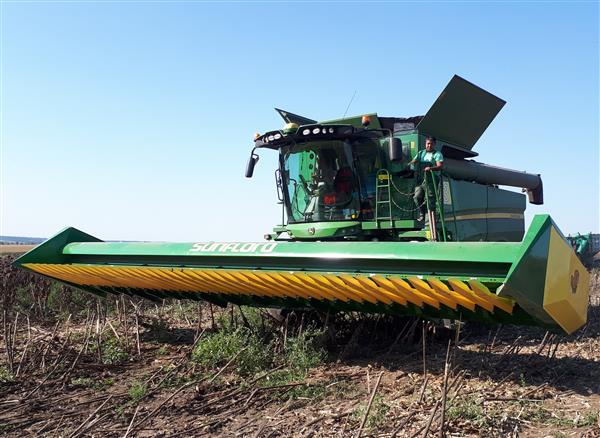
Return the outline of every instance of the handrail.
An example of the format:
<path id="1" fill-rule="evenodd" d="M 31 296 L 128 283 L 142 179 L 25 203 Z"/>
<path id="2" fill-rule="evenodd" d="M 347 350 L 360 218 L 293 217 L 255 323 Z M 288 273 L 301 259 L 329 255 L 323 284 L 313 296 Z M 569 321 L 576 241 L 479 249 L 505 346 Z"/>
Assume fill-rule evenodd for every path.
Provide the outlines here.
<path id="1" fill-rule="evenodd" d="M 454 197 L 452 189 L 452 180 L 451 178 L 447 178 L 448 182 L 450 198 L 450 203 L 452 208 L 453 220 L 455 231 L 454 240 L 456 241 L 460 241 L 459 236 L 456 215 L 454 203 Z M 443 172 L 442 175 L 444 175 Z"/>
<path id="2" fill-rule="evenodd" d="M 431 172 L 431 179 L 433 187 L 433 192 L 435 201 L 435 205 L 433 211 L 433 218 L 435 218 L 436 209 L 440 218 L 442 230 L 442 237 L 444 242 L 447 241 L 447 235 L 445 225 L 445 220 L 443 211 L 443 207 L 441 204 L 439 194 L 437 188 L 437 182 L 434 174 Z M 427 179 L 427 172 L 425 172 L 424 180 L 425 184 L 425 198 L 426 198 L 428 214 L 432 213 L 429 201 L 430 194 L 429 192 L 430 188 Z M 435 240 L 437 240 L 437 234 L 436 230 L 432 229 L 431 219 L 430 221 L 430 227 L 432 236 L 435 236 Z M 437 227 L 434 223 L 432 227 Z"/>
<path id="3" fill-rule="evenodd" d="M 439 194 L 437 190 L 437 183 L 436 178 L 432 170 L 431 175 L 433 185 L 433 189 L 437 208 L 441 223 L 442 229 L 442 234 L 444 242 L 448 241 L 447 240 L 445 225 L 445 221 L 442 203 L 441 205 Z M 440 183 L 442 180 L 440 177 Z"/>

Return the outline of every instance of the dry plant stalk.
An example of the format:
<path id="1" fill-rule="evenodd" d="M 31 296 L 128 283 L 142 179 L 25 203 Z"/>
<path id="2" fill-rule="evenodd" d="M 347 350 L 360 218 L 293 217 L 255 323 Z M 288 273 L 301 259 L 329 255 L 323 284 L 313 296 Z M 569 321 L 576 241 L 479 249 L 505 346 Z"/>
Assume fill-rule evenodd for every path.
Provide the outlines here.
<path id="1" fill-rule="evenodd" d="M 357 438 L 360 438 L 362 434 L 363 429 L 366 424 L 371 408 L 374 399 L 380 384 L 382 376 L 383 376 L 384 372 L 382 370 L 379 375 L 373 390 L 370 396 L 370 398 L 363 418 L 361 424 L 357 433 Z"/>

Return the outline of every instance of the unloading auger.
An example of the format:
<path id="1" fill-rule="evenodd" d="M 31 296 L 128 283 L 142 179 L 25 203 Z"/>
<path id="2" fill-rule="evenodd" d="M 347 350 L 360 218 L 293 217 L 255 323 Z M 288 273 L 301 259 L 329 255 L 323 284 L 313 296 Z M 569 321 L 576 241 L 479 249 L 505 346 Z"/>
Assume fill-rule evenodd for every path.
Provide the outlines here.
<path id="1" fill-rule="evenodd" d="M 251 178 L 261 149 L 278 152 L 277 193 L 286 219 L 260 242 L 137 243 L 133 242 L 106 242 L 69 227 L 16 260 L 16 265 L 103 297 L 109 294 L 125 294 L 155 300 L 166 298 L 204 300 L 224 307 L 228 303 L 253 306 L 366 312 L 540 326 L 572 333 L 586 323 L 590 276 L 549 215 L 536 215 L 526 233 L 524 227 L 525 195 L 497 187 L 501 185 L 523 188 L 532 204 L 544 202 L 540 176 L 492 166 L 470 160 L 478 154 L 471 149 L 506 102 L 455 75 L 425 116 L 405 118 L 380 117 L 376 114 L 319 122 L 278 109 L 287 126 L 257 136 L 245 174 Z M 435 136 L 445 158 L 442 172 L 423 172 L 409 163 L 424 146 L 426 136 Z M 414 189 L 424 181 L 427 192 L 424 198 L 428 214 L 423 221 L 413 199 Z"/>

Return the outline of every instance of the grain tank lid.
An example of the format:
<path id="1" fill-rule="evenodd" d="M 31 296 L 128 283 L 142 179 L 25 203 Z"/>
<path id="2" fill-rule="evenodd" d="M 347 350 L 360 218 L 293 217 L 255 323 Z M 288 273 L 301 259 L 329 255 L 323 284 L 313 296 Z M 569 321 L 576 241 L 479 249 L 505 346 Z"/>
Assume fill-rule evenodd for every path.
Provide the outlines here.
<path id="1" fill-rule="evenodd" d="M 294 123 L 300 126 L 302 125 L 313 124 L 317 123 L 317 121 L 309 118 L 292 113 L 278 108 L 274 108 L 283 119 L 287 123 Z"/>
<path id="2" fill-rule="evenodd" d="M 448 84 L 420 122 L 417 127 L 420 133 L 434 136 L 439 139 L 471 150 L 475 144 L 502 108 L 506 102 L 455 74 Z"/>

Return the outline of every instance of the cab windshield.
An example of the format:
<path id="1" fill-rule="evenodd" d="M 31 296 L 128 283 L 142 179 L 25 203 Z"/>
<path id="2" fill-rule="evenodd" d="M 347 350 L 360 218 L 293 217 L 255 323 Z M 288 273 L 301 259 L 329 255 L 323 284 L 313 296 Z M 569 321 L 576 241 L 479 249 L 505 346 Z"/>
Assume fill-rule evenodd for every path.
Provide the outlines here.
<path id="1" fill-rule="evenodd" d="M 374 201 L 374 187 L 379 147 L 377 142 L 369 139 L 351 141 L 347 140 L 331 140 L 296 144 L 281 149 L 281 154 L 285 200 L 289 223 L 355 220 L 363 213 L 371 211 Z"/>

